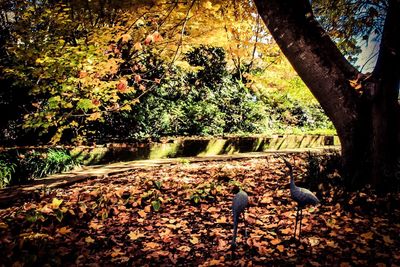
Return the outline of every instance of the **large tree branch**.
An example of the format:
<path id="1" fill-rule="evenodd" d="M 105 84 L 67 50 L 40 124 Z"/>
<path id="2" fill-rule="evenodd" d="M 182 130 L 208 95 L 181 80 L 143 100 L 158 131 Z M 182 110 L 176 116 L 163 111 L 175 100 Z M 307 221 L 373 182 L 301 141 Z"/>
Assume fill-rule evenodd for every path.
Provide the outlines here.
<path id="1" fill-rule="evenodd" d="M 354 125 L 358 118 L 359 114 L 358 96 L 354 89 L 350 86 L 349 81 L 356 78 L 359 73 L 344 57 L 327 34 L 315 19 L 313 15 L 309 0 L 254 0 L 259 13 L 272 35 L 283 52 L 299 75 L 320 103 L 322 107 L 333 122 L 337 130 L 340 137 L 344 137 Z"/>
<path id="2" fill-rule="evenodd" d="M 374 70 L 374 76 L 379 79 L 386 78 L 390 78 L 399 80 L 400 72 L 400 7 L 400 0 L 390 0 L 389 5 L 388 12 L 385 20 L 384 29 L 380 46 L 379 56 Z M 385 75 L 389 76 L 391 77 L 385 77 Z"/>

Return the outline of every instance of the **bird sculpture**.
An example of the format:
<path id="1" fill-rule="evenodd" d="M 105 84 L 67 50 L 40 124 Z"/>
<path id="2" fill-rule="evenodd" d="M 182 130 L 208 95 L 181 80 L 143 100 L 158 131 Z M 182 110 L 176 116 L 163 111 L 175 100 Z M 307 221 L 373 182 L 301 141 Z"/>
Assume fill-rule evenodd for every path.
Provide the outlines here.
<path id="1" fill-rule="evenodd" d="M 248 196 L 246 192 L 240 189 L 239 188 L 239 192 L 236 193 L 233 199 L 232 205 L 233 217 L 233 233 L 232 244 L 231 242 L 232 249 L 236 249 L 236 239 L 238 227 L 239 219 L 239 218 L 242 213 L 243 219 L 244 222 L 244 212 L 248 204 Z M 246 231 L 245 234 L 246 236 Z"/>
<path id="2" fill-rule="evenodd" d="M 297 202 L 297 206 L 296 217 L 294 233 L 294 238 L 296 238 L 296 234 L 297 226 L 300 216 L 300 225 L 298 237 L 300 237 L 301 233 L 302 215 L 302 211 L 305 206 L 310 205 L 314 206 L 318 204 L 319 203 L 319 199 L 309 190 L 295 185 L 292 166 L 286 159 L 282 159 L 284 160 L 286 165 L 289 169 L 290 179 L 290 188 L 291 198 L 295 201 Z"/>

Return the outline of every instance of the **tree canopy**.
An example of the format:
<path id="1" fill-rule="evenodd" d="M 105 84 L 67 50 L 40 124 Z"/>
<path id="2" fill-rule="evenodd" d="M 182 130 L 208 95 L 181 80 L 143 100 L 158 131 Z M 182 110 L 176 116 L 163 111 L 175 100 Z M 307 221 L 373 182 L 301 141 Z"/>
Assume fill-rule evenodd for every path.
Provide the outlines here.
<path id="1" fill-rule="evenodd" d="M 8 126 L 14 121 L 32 135 L 40 134 L 45 142 L 57 143 L 67 141 L 82 142 L 99 132 L 115 132 L 114 139 L 123 136 L 143 137 L 147 135 L 217 134 L 235 132 L 266 132 L 278 120 L 309 125 L 323 117 L 316 112 L 298 109 L 294 115 L 269 115 L 262 111 L 261 102 L 278 106 L 287 102 L 296 109 L 296 98 L 286 100 L 284 95 L 270 99 L 269 92 L 294 87 L 303 88 L 301 93 L 294 91 L 295 96 L 304 95 L 305 88 L 281 54 L 256 12 L 254 5 L 247 1 L 185 1 L 181 2 L 147 1 L 127 1 L 123 3 L 108 1 L 36 1 L 8 0 L 3 3 L 1 21 L 2 32 L 1 77 L 6 89 L 2 93 L 3 102 L 17 108 L 18 117 L 3 123 Z M 316 102 L 309 93 L 305 100 L 318 108 Z M 193 94 L 201 94 L 196 98 L 186 97 L 187 92 L 194 90 Z M 154 129 L 150 130 L 144 120 L 153 121 Z M 224 110 L 225 102 L 230 102 L 230 108 Z M 274 70 L 265 75 L 264 69 Z M 133 126 L 124 130 L 123 124 Z M 181 98 L 182 105 L 174 102 Z M 255 115 L 255 110 L 261 111 L 259 115 Z"/>

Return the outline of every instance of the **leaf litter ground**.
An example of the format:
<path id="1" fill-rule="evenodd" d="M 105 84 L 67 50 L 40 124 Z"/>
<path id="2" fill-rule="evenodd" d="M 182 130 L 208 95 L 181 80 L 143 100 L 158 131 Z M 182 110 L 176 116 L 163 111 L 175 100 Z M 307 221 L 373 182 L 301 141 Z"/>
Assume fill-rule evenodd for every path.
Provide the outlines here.
<path id="1" fill-rule="evenodd" d="M 290 198 L 287 173 L 281 158 L 272 155 L 268 158 L 196 163 L 182 162 L 176 165 L 139 169 L 115 176 L 81 182 L 67 188 L 51 190 L 43 189 L 33 195 L 31 201 L 20 203 L 17 199 L 14 206 L 0 211 L 0 266 L 70 266 L 74 265 L 97 266 L 131 265 L 140 266 L 181 265 L 185 266 L 262 265 L 304 265 L 313 266 L 330 265 L 340 266 L 367 265 L 371 266 L 400 265 L 400 227 L 399 194 L 390 194 L 380 198 L 369 190 L 347 193 L 340 187 L 340 179 L 335 168 L 323 168 L 331 161 L 304 154 L 286 156 L 293 163 L 297 184 L 311 189 L 321 200 L 321 205 L 304 209 L 302 236 L 300 241 L 292 238 L 295 218 L 295 204 Z M 243 233 L 244 224 L 240 222 L 237 251 L 233 254 L 230 248 L 232 229 L 231 203 L 233 196 L 232 187 L 241 185 L 250 196 L 250 206 L 246 213 L 247 239 Z"/>

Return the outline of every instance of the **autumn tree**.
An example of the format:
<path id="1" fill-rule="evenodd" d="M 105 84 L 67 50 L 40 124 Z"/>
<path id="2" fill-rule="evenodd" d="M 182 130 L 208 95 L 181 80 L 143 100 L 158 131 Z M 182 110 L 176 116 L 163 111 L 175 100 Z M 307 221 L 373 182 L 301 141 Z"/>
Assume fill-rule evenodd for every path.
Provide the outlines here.
<path id="1" fill-rule="evenodd" d="M 329 7 L 318 15 L 329 21 L 327 14 L 332 14 L 330 28 L 341 34 L 341 40 L 345 38 L 346 29 L 356 39 L 368 36 L 368 32 L 366 25 L 371 28 L 374 23 L 373 19 L 379 17 L 377 6 L 385 10 L 386 16 L 383 25 L 379 53 L 373 73 L 363 74 L 348 60 L 333 40 L 338 41 L 338 36 L 330 38 L 327 31 L 321 26 L 313 9 L 314 1 L 302 0 L 291 0 L 285 1 L 273 0 L 263 1 L 255 0 L 258 11 L 269 30 L 279 46 L 294 68 L 317 99 L 335 126 L 342 145 L 343 171 L 348 186 L 358 186 L 366 183 L 370 183 L 382 189 L 390 189 L 392 184 L 399 177 L 400 159 L 399 155 L 400 147 L 400 106 L 398 100 L 400 69 L 400 2 L 395 0 L 383 1 L 339 1 L 344 7 L 352 11 L 345 18 L 335 15 L 334 3 L 329 13 Z M 319 3 L 328 4 L 332 1 L 315 1 Z M 359 8 L 352 8 L 357 4 Z"/>
<path id="2" fill-rule="evenodd" d="M 39 133 L 53 144 L 72 139 L 75 142 L 85 142 L 85 136 L 96 134 L 94 130 L 89 130 L 87 126 L 109 123 L 109 118 L 118 113 L 129 114 L 134 117 L 135 106 L 158 89 L 168 87 L 170 75 L 176 75 L 175 66 L 187 74 L 205 66 L 191 67 L 184 56 L 193 48 L 201 44 L 224 48 L 230 62 L 235 62 L 234 67 L 242 80 L 242 70 L 257 66 L 255 51 L 266 56 L 272 51 L 276 54 L 277 46 L 259 41 L 269 33 L 261 30 L 260 19 L 250 14 L 255 14 L 254 6 L 249 6 L 246 0 L 233 2 L 217 1 L 134 1 L 114 2 L 98 0 L 94 1 L 44 1 L 6 0 L 0 7 L 0 25 L 8 37 L 1 36 L 0 63 L 0 80 L 13 84 L 4 86 L 11 93 L 3 97 L 11 99 L 8 95 L 18 95 L 21 101 L 9 104 L 20 107 L 19 124 L 29 133 Z M 258 22 L 255 30 L 254 21 Z M 181 86 L 176 90 L 184 90 Z"/>

